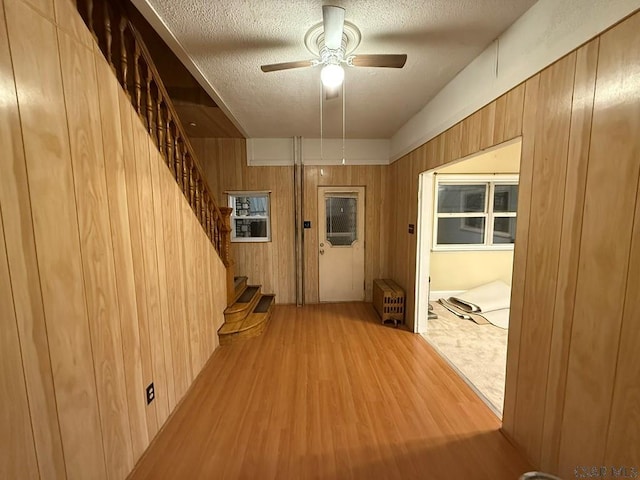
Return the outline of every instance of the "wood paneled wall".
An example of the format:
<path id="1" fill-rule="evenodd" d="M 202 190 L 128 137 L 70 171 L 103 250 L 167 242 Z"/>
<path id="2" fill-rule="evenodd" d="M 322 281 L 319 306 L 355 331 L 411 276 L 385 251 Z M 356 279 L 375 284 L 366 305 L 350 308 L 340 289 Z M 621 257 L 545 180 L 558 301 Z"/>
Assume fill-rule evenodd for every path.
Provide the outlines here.
<path id="1" fill-rule="evenodd" d="M 198 157 L 203 162 L 208 182 L 220 205 L 226 205 L 227 195 L 223 192 L 232 191 L 271 191 L 271 242 L 251 243 L 232 243 L 232 257 L 235 262 L 235 274 L 247 276 L 249 284 L 260 284 L 264 293 L 276 293 L 276 302 L 282 304 L 296 304 L 295 291 L 295 274 L 294 199 L 293 166 L 255 167 L 248 167 L 246 159 L 246 140 L 230 138 L 193 138 L 191 141 Z"/>
<path id="2" fill-rule="evenodd" d="M 0 478 L 125 478 L 217 346 L 216 332 L 226 303 L 225 268 L 205 234 L 70 0 L 0 0 L 0 289 L 0 346 L 2 350 L 0 393 Z M 147 407 L 144 388 L 153 381 L 157 399 Z"/>
<path id="3" fill-rule="evenodd" d="M 346 165 L 344 166 L 304 166 L 304 188 L 303 211 L 304 219 L 312 221 L 312 229 L 304 229 L 304 295 L 305 303 L 317 303 L 319 299 L 318 257 L 319 253 L 318 240 L 318 186 L 365 186 L 365 301 L 372 302 L 373 279 L 386 277 L 386 246 L 389 233 L 385 227 L 386 221 L 387 202 L 392 201 L 386 194 L 386 166 Z"/>
<path id="4" fill-rule="evenodd" d="M 246 141 L 242 139 L 212 138 L 195 138 L 191 140 L 198 157 L 203 160 L 209 184 L 222 205 L 226 200 L 225 191 L 240 190 L 271 190 L 272 243 L 232 243 L 233 257 L 236 263 L 236 275 L 247 275 L 250 283 L 263 284 L 263 291 L 276 293 L 276 302 L 283 304 L 295 304 L 295 227 L 293 166 L 249 167 L 246 160 Z M 366 236 L 365 261 L 366 300 L 371 301 L 373 279 L 386 276 L 387 235 L 386 224 L 386 166 L 347 166 L 324 166 L 320 176 L 320 167 L 304 166 L 304 185 L 303 212 L 304 220 L 310 220 L 313 228 L 304 230 L 304 303 L 318 303 L 318 241 L 317 186 L 366 186 Z"/>
<path id="5" fill-rule="evenodd" d="M 408 233 L 408 224 L 417 224 L 418 206 L 418 177 L 421 172 L 437 168 L 458 159 L 512 139 L 521 136 L 523 104 L 525 89 L 523 83 L 495 101 L 389 166 L 387 174 L 387 229 L 389 233 L 389 240 L 387 244 L 388 272 L 390 277 L 397 281 L 407 291 L 406 306 L 406 319 L 409 326 L 413 329 L 415 301 L 415 276 L 417 235 Z"/>
<path id="6" fill-rule="evenodd" d="M 637 467 L 640 456 L 639 366 L 634 350 L 640 338 L 638 303 L 640 287 L 640 135 L 640 13 L 636 13 L 390 166 L 387 193 L 399 203 L 389 205 L 389 268 L 391 276 L 407 289 L 409 317 L 413 319 L 416 239 L 406 233 L 407 224 L 417 221 L 417 185 L 419 173 L 474 152 L 522 135 L 520 190 L 514 264 L 503 430 L 521 446 L 536 467 L 570 478 L 576 466 Z"/>

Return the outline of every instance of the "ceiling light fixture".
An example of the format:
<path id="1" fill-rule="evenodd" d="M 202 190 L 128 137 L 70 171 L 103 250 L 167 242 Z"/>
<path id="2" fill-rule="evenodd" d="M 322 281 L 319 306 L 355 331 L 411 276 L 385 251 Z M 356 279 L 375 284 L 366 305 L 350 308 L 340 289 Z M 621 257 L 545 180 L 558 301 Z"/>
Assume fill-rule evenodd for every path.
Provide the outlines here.
<path id="1" fill-rule="evenodd" d="M 330 64 L 324 66 L 321 71 L 321 80 L 324 86 L 331 89 L 339 87 L 342 83 L 344 79 L 345 73 L 343 68 L 339 65 L 334 64 Z"/>
<path id="2" fill-rule="evenodd" d="M 308 67 L 335 65 L 339 66 L 345 64 L 351 67 L 371 67 L 402 68 L 407 60 L 407 54 L 353 54 L 361 40 L 361 34 L 358 28 L 352 23 L 345 20 L 345 10 L 341 7 L 329 5 L 323 5 L 322 10 L 323 21 L 311 27 L 307 32 L 304 39 L 305 45 L 312 55 L 313 59 L 272 64 L 260 66 L 263 72 L 271 72 Z M 337 71 L 334 67 L 332 70 Z"/>

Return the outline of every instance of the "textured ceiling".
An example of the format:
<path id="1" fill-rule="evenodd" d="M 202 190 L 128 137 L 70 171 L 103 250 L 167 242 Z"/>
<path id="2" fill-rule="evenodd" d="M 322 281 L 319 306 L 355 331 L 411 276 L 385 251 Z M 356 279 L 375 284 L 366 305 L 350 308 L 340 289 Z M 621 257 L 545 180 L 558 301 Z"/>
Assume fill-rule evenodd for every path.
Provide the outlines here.
<path id="1" fill-rule="evenodd" d="M 463 68 L 533 4 L 536 0 L 462 0 L 398 1 L 380 0 L 352 1 L 198 0 L 132 0 L 135 5 L 148 4 L 216 91 L 218 103 L 222 102 L 249 137 L 320 137 L 320 67 L 265 73 L 261 72 L 260 65 L 312 58 L 304 45 L 304 36 L 308 29 L 322 20 L 322 4 L 340 5 L 346 9 L 346 19 L 356 25 L 362 33 L 362 42 L 354 54 L 387 53 L 407 53 L 408 59 L 404 69 L 364 68 L 345 68 L 346 135 L 350 138 L 389 138 Z M 325 101 L 323 137 L 340 137 L 342 133 L 342 98 Z M 158 19 L 147 18 L 154 24 Z"/>

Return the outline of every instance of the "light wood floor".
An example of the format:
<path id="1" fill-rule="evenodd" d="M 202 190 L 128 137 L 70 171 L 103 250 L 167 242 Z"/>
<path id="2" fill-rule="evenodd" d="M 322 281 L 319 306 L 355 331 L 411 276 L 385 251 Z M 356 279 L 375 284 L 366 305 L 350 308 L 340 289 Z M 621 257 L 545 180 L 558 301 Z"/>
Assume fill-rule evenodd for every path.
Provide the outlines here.
<path id="1" fill-rule="evenodd" d="M 369 479 L 414 478 L 437 480 L 517 480 L 520 474 L 531 469 L 525 460 L 499 432 L 500 422 L 490 410 L 430 347 L 420 336 L 379 324 L 371 304 L 353 303 L 310 306 L 277 306 L 265 334 L 244 343 L 221 347 L 216 351 L 183 402 L 137 466 L 131 479 L 234 479 L 365 478 Z"/>

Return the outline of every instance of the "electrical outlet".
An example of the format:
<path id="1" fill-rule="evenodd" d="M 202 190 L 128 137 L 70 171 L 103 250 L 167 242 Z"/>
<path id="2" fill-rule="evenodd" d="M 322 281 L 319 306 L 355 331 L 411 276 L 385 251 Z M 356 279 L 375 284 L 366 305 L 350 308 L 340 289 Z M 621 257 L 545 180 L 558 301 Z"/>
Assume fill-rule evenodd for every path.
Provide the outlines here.
<path id="1" fill-rule="evenodd" d="M 146 391 L 146 397 L 147 405 L 151 403 L 155 398 L 155 391 L 153 382 L 147 386 Z"/>

